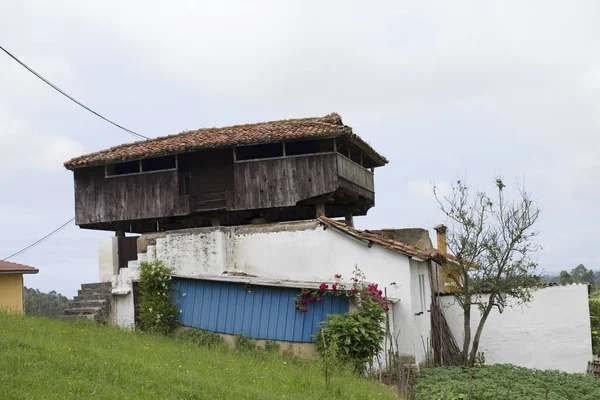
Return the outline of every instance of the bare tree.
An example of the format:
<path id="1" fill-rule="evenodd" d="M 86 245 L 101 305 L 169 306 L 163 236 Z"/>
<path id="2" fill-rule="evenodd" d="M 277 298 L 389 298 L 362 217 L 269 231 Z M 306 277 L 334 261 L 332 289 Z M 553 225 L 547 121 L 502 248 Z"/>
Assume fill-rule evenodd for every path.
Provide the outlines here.
<path id="1" fill-rule="evenodd" d="M 539 209 L 524 189 L 519 188 L 519 198 L 507 201 L 504 196 L 504 183 L 498 177 L 495 182 L 498 196 L 493 199 L 483 192 L 469 193 L 469 187 L 463 182 L 459 180 L 452 185 L 451 193 L 447 196 L 441 196 L 434 185 L 434 193 L 441 209 L 449 220 L 447 243 L 448 249 L 455 257 L 448 260 L 449 277 L 453 281 L 452 290 L 457 302 L 462 307 L 464 318 L 463 322 L 464 336 L 461 355 L 464 364 L 473 364 L 476 358 L 482 332 L 490 312 L 495 308 L 502 314 L 505 307 L 525 303 L 531 300 L 532 290 L 539 285 L 540 279 L 536 274 L 537 264 L 530 259 L 530 254 L 540 248 L 532 239 L 538 234 L 532 228 L 539 215 Z M 477 306 L 480 313 L 480 319 L 473 337 L 471 330 L 471 311 L 473 306 Z"/>

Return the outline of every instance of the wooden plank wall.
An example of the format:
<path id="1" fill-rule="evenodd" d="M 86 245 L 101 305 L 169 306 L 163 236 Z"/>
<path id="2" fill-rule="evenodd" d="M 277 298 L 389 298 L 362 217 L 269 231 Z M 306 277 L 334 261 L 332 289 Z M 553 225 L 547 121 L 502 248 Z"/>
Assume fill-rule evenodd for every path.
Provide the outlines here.
<path id="1" fill-rule="evenodd" d="M 226 208 L 228 195 L 233 189 L 233 153 L 231 148 L 208 150 L 182 154 L 178 158 L 179 162 L 180 176 L 182 179 L 182 193 L 192 195 L 197 200 L 192 209 L 199 211 L 203 209 Z"/>
<path id="2" fill-rule="evenodd" d="M 233 210 L 243 210 L 295 206 L 298 201 L 333 192 L 337 189 L 338 185 L 337 179 L 336 154 L 328 153 L 276 159 L 239 162 L 234 164 L 234 184 L 235 188 Z"/>
<path id="3" fill-rule="evenodd" d="M 118 251 L 118 268 L 127 268 L 129 261 L 137 260 L 137 242 L 138 236 L 134 236 L 130 237 L 117 237 Z"/>
<path id="4" fill-rule="evenodd" d="M 108 178 L 104 178 L 104 167 L 80 168 L 74 171 L 76 220 L 77 225 L 83 224 L 156 218 L 188 214 L 189 210 L 186 199 L 179 194 L 179 184 L 177 171 L 165 171 Z"/>
<path id="5" fill-rule="evenodd" d="M 374 181 L 373 174 L 369 171 L 352 161 L 343 156 L 338 154 L 337 157 L 337 163 L 339 176 L 359 186 L 372 192 L 374 192 Z"/>
<path id="6" fill-rule="evenodd" d="M 305 314 L 296 310 L 294 300 L 300 289 L 252 285 L 249 289 L 241 283 L 210 281 L 177 278 L 173 280 L 174 287 L 173 297 L 180 311 L 179 318 L 182 325 L 228 334 L 242 334 L 255 339 L 266 339 L 299 342 L 314 342 L 312 335 L 318 331 L 318 323 L 326 319 L 328 314 L 349 312 L 348 300 L 342 296 L 324 296 L 322 302 L 312 303 Z"/>

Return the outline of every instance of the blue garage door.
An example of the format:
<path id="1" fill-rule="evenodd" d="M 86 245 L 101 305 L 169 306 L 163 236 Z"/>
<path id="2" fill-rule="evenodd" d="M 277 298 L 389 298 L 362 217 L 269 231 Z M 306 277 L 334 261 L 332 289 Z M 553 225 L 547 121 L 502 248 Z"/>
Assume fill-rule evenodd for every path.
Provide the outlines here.
<path id="1" fill-rule="evenodd" d="M 318 332 L 318 323 L 326 319 L 328 314 L 348 312 L 349 307 L 347 298 L 340 296 L 325 296 L 321 302 L 311 304 L 307 313 L 296 311 L 294 301 L 299 289 L 264 286 L 254 286 L 248 287 L 241 283 L 233 283 L 179 278 L 173 280 L 175 289 L 173 295 L 180 313 L 179 318 L 182 325 L 228 334 L 243 334 L 251 338 L 303 342 L 313 342 L 312 334 Z"/>

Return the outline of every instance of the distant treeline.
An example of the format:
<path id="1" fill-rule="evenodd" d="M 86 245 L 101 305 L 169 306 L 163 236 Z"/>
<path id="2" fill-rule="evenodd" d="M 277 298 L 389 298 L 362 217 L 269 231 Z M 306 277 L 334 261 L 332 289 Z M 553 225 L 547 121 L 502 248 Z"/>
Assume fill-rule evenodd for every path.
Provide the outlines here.
<path id="1" fill-rule="evenodd" d="M 550 283 L 556 283 L 562 285 L 577 283 L 589 283 L 594 288 L 600 287 L 600 271 L 595 271 L 591 269 L 587 269 L 583 264 L 580 264 L 569 272 L 566 270 L 562 270 L 559 275 L 542 275 L 542 281 Z"/>
<path id="2" fill-rule="evenodd" d="M 53 290 L 48 293 L 41 292 L 37 289 L 35 289 L 24 287 L 23 298 L 25 315 L 34 316 L 42 316 L 54 318 L 62 314 L 63 310 L 67 308 L 69 303 L 69 299 Z"/>

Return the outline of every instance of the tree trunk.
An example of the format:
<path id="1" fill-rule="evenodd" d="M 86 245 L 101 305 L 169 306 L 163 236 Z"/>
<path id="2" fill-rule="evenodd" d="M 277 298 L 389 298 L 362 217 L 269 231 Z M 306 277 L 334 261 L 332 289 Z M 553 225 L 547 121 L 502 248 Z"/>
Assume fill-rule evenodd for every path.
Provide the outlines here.
<path id="1" fill-rule="evenodd" d="M 475 359 L 480 341 L 480 337 L 482 333 L 485 323 L 492 309 L 492 307 L 488 305 L 484 311 L 479 322 L 473 341 L 471 352 L 469 356 L 469 365 L 474 365 Z"/>
<path id="2" fill-rule="evenodd" d="M 462 352 L 462 361 L 466 366 L 468 359 L 469 351 L 469 347 L 471 339 L 471 330 L 470 326 L 471 322 L 471 305 L 469 301 L 462 310 L 464 311 L 463 324 L 464 336 Z"/>

